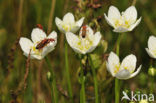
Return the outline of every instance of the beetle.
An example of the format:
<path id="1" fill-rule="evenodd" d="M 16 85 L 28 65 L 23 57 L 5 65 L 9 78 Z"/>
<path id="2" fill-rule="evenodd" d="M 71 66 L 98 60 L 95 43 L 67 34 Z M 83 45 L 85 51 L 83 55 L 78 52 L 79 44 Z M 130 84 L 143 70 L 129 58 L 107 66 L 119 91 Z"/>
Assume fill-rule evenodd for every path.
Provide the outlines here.
<path id="1" fill-rule="evenodd" d="M 87 27 L 86 25 L 84 26 L 82 26 L 82 37 L 85 38 L 86 34 L 87 29 L 86 31 Z"/>
<path id="2" fill-rule="evenodd" d="M 37 44 L 36 49 L 40 50 L 44 48 L 48 43 L 56 41 L 54 39 L 50 38 L 49 39 L 45 39 L 41 41 L 41 42 Z"/>

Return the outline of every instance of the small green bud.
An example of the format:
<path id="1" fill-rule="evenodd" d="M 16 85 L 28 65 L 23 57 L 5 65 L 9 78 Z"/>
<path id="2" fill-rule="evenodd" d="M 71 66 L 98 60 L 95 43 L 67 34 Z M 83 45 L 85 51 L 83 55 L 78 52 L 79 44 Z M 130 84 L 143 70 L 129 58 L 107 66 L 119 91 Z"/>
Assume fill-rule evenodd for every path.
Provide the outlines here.
<path id="1" fill-rule="evenodd" d="M 152 67 L 150 67 L 148 71 L 148 74 L 151 76 L 155 76 L 156 74 L 156 69 Z"/>
<path id="2" fill-rule="evenodd" d="M 52 81 L 52 76 L 50 72 L 47 72 L 47 80 Z"/>

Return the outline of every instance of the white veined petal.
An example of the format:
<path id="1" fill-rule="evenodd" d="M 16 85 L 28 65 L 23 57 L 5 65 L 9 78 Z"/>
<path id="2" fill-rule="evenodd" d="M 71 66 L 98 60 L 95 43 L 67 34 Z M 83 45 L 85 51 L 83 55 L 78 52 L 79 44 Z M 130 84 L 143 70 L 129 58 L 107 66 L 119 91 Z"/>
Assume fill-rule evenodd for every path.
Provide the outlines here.
<path id="1" fill-rule="evenodd" d="M 64 22 L 57 17 L 55 19 L 55 21 L 56 25 L 61 32 L 64 33 L 65 33 L 65 31 L 62 26 L 62 22 Z"/>
<path id="2" fill-rule="evenodd" d="M 42 55 L 43 58 L 49 53 L 56 48 L 52 45 L 50 45 L 45 47 L 44 47 L 41 55 Z"/>
<path id="3" fill-rule="evenodd" d="M 90 53 L 97 47 L 95 46 L 91 46 L 88 50 L 84 51 L 86 53 Z"/>
<path id="4" fill-rule="evenodd" d="M 44 39 L 45 37 L 46 39 L 46 34 L 42 29 L 36 28 L 32 30 L 31 37 L 33 42 L 35 43 L 40 41 Z"/>
<path id="5" fill-rule="evenodd" d="M 93 43 L 94 41 L 94 46 L 97 46 L 99 43 L 101 39 L 101 37 L 102 37 L 100 32 L 96 32 L 94 35 L 94 39 Z"/>
<path id="6" fill-rule="evenodd" d="M 112 51 L 109 55 L 108 60 L 108 67 L 110 68 L 108 68 L 112 75 L 114 76 L 115 74 L 115 70 L 118 68 L 116 67 L 120 68 L 120 61 L 118 56 L 113 52 Z"/>
<path id="7" fill-rule="evenodd" d="M 63 18 L 63 22 L 69 24 L 75 23 L 75 20 L 73 14 L 69 12 L 69 13 L 66 14 Z"/>
<path id="8" fill-rule="evenodd" d="M 140 65 L 136 72 L 132 73 L 128 79 L 135 77 L 140 71 L 142 66 L 143 65 Z"/>
<path id="9" fill-rule="evenodd" d="M 51 38 L 55 40 L 55 41 L 49 43 L 49 45 L 53 45 L 51 46 L 55 47 L 57 43 L 57 33 L 54 31 L 50 33 L 48 37 L 49 38 Z"/>
<path id="10" fill-rule="evenodd" d="M 86 17 L 82 17 L 79 21 L 76 22 L 76 26 L 81 27 L 85 18 Z"/>
<path id="11" fill-rule="evenodd" d="M 54 31 L 52 32 L 48 35 L 48 38 L 51 38 L 57 40 L 57 32 Z"/>
<path id="12" fill-rule="evenodd" d="M 31 46 L 33 46 L 33 44 L 31 40 L 27 39 L 28 38 L 21 37 L 19 41 L 19 43 L 21 47 L 21 49 L 22 49 L 24 53 L 28 55 L 30 51 Z"/>
<path id="13" fill-rule="evenodd" d="M 78 53 L 82 53 L 82 51 L 77 48 L 76 49 L 77 42 L 81 39 L 77 38 L 79 37 L 77 36 L 71 32 L 67 32 L 66 34 L 66 38 L 68 43 L 72 49 L 73 49 Z"/>
<path id="14" fill-rule="evenodd" d="M 131 73 L 133 73 L 136 67 L 136 64 L 137 60 L 135 55 L 131 54 L 131 55 L 126 56 L 123 60 L 121 64 L 121 68 L 120 66 L 121 70 L 125 69 L 129 71 Z"/>
<path id="15" fill-rule="evenodd" d="M 73 26 L 75 27 L 71 28 L 70 32 L 75 33 L 81 28 L 78 26 Z"/>
<path id="16" fill-rule="evenodd" d="M 110 6 L 108 12 L 108 16 L 109 20 L 119 19 L 121 16 L 120 12 L 119 12 L 118 8 L 117 8 L 114 6 Z"/>
<path id="17" fill-rule="evenodd" d="M 127 8 L 123 15 L 126 19 L 127 20 L 129 20 L 135 22 L 137 18 L 137 11 L 135 7 L 133 6 L 129 6 L 131 7 Z"/>
<path id="18" fill-rule="evenodd" d="M 124 32 L 128 32 L 129 30 L 126 28 L 122 27 L 118 27 L 116 28 L 112 31 L 120 33 Z"/>
<path id="19" fill-rule="evenodd" d="M 31 55 L 31 58 L 35 59 L 42 60 L 44 57 L 40 55 Z"/>
<path id="20" fill-rule="evenodd" d="M 128 79 L 130 76 L 130 72 L 129 71 L 124 69 L 125 70 L 120 70 L 115 76 L 116 78 L 121 79 Z"/>
<path id="21" fill-rule="evenodd" d="M 156 50 L 156 37 L 154 36 L 150 36 L 148 40 L 148 47 L 150 51 Z"/>
<path id="22" fill-rule="evenodd" d="M 57 26 L 61 24 L 62 24 L 62 20 L 57 17 L 55 18 L 55 22 Z"/>
<path id="23" fill-rule="evenodd" d="M 105 13 L 104 15 L 106 20 L 109 25 L 115 28 L 115 26 L 113 20 L 110 20 L 106 15 Z"/>
<path id="24" fill-rule="evenodd" d="M 138 25 L 141 21 L 142 18 L 140 17 L 137 21 L 128 28 L 129 31 L 132 31 L 137 25 L 138 27 Z"/>
<path id="25" fill-rule="evenodd" d="M 156 56 L 147 48 L 145 48 L 145 49 L 150 57 L 153 58 L 155 58 L 156 60 Z"/>

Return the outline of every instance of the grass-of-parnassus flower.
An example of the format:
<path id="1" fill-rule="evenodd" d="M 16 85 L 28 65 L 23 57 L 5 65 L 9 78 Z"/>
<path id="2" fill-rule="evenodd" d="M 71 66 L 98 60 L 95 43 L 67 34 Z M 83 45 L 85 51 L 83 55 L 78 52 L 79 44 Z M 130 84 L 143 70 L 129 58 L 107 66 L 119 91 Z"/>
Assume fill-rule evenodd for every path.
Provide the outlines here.
<path id="1" fill-rule="evenodd" d="M 42 29 L 38 28 L 34 28 L 32 31 L 31 36 L 32 42 L 30 39 L 23 37 L 21 37 L 19 43 L 21 47 L 21 48 L 23 51 L 25 56 L 29 56 L 28 55 L 30 51 L 30 56 L 32 59 L 36 59 L 40 60 L 44 58 L 47 54 L 53 50 L 54 50 L 55 47 L 57 43 L 57 33 L 55 31 L 51 32 L 48 36 L 46 34 Z"/>
<path id="2" fill-rule="evenodd" d="M 74 34 L 71 32 L 67 32 L 66 34 L 66 38 L 68 43 L 73 50 L 78 53 L 83 54 L 89 53 L 93 51 L 97 46 L 99 43 L 101 39 L 101 34 L 100 32 L 96 32 L 95 35 L 93 31 L 88 25 L 84 25 L 86 26 L 82 26 L 82 29 L 81 27 L 79 35 Z"/>
<path id="3" fill-rule="evenodd" d="M 150 36 L 148 40 L 148 48 L 145 48 L 150 57 L 156 59 L 156 37 L 154 36 Z"/>
<path id="4" fill-rule="evenodd" d="M 115 77 L 119 79 L 129 79 L 135 76 L 139 73 L 141 69 L 141 64 L 139 67 L 136 71 L 137 72 L 134 72 L 136 68 L 136 64 L 137 60 L 135 55 L 131 54 L 125 57 L 121 63 L 120 64 L 120 60 L 118 56 L 113 52 L 112 51 L 109 55 L 108 60 L 106 64 L 107 64 L 107 70 L 111 73 L 113 77 Z"/>
<path id="5" fill-rule="evenodd" d="M 74 15 L 73 14 L 69 12 L 69 13 L 66 14 L 63 18 L 63 20 L 62 20 L 57 17 L 55 18 L 55 22 L 58 28 L 61 32 L 65 34 L 66 32 L 70 32 L 74 33 L 78 31 L 82 25 L 84 20 L 84 18 L 83 16 L 80 20 L 76 21 L 75 20 Z"/>
<path id="6" fill-rule="evenodd" d="M 137 21 L 137 11 L 135 7 L 133 6 L 131 6 L 124 11 L 125 12 L 120 13 L 120 11 L 114 6 L 110 6 L 109 11 L 108 9 L 108 13 L 107 17 L 105 13 L 104 15 L 106 20 L 108 24 L 114 28 L 114 30 L 112 31 L 117 32 L 126 32 L 131 31 L 140 23 L 141 19 L 141 16 Z"/>

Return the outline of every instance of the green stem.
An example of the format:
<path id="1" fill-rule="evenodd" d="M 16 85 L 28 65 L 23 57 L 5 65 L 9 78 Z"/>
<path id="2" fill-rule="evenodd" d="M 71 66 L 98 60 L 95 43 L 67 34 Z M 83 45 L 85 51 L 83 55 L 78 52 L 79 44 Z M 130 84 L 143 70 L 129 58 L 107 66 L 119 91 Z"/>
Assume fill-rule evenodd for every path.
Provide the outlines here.
<path id="1" fill-rule="evenodd" d="M 73 96 L 71 83 L 70 76 L 69 68 L 68 61 L 68 45 L 66 41 L 65 43 L 65 65 L 66 75 L 68 86 L 68 90 L 69 96 L 71 100 L 72 103 L 73 103 Z"/>
<path id="2" fill-rule="evenodd" d="M 115 103 L 119 103 L 119 99 L 120 95 L 119 97 L 120 92 L 119 79 L 115 78 Z M 120 42 L 121 38 L 121 34 L 120 33 L 117 40 L 116 49 L 116 54 L 119 56 Z"/>
<path id="3" fill-rule="evenodd" d="M 52 97 L 53 101 L 52 99 L 53 103 L 58 103 L 58 93 L 56 84 L 56 80 L 55 75 L 52 69 L 52 66 L 49 59 L 46 57 L 45 56 L 45 60 L 49 68 L 49 70 L 52 76 L 51 87 L 51 91 L 52 95 L 51 93 Z"/>
<path id="4" fill-rule="evenodd" d="M 80 77 L 81 84 L 80 97 L 80 103 L 85 103 L 86 102 L 85 97 L 85 78 L 83 69 L 81 61 L 81 58 L 80 61 L 80 68 L 81 66 L 80 70 L 80 74 L 81 72 Z"/>
<path id="5" fill-rule="evenodd" d="M 99 99 L 98 90 L 98 85 L 96 73 L 92 60 L 90 55 L 89 57 L 89 61 L 91 65 L 92 72 L 93 74 L 94 84 L 95 98 L 95 103 L 99 103 Z"/>

